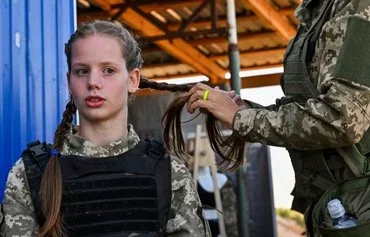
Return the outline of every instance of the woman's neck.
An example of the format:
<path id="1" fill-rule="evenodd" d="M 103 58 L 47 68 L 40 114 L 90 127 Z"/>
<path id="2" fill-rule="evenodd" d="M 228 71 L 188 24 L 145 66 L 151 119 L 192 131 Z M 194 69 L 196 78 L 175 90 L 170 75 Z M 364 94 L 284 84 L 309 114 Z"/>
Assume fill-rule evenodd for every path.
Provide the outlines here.
<path id="1" fill-rule="evenodd" d="M 104 123 L 105 122 L 91 124 L 91 123 L 85 121 L 83 122 L 81 121 L 78 131 L 76 135 L 80 136 L 96 145 L 100 146 L 104 146 L 109 144 L 114 141 L 115 141 L 124 136 L 127 136 L 128 132 L 127 123 L 126 121 L 116 122 L 118 123 L 112 123 L 111 121 Z"/>

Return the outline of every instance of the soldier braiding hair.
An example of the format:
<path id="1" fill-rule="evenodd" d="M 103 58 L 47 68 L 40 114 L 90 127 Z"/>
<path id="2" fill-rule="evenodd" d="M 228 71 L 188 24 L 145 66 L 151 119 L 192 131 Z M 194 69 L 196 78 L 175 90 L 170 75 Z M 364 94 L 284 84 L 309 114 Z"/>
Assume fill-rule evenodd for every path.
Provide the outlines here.
<path id="1" fill-rule="evenodd" d="M 206 122 L 206 128 L 211 147 L 222 158 L 218 164 L 227 169 L 234 170 L 243 165 L 245 141 L 237 134 L 233 133 L 229 136 L 225 136 L 222 131 L 221 125 L 215 117 L 211 113 L 207 113 Z M 162 125 L 164 128 L 163 138 L 169 152 L 173 153 L 180 158 L 186 161 L 187 158 L 184 139 L 182 134 L 181 125 L 182 124 L 181 117 L 181 112 L 189 99 L 191 95 L 185 94 L 174 99 L 168 106 L 162 118 Z"/>
<path id="2" fill-rule="evenodd" d="M 59 161 L 56 155 L 52 155 L 49 160 L 43 175 L 40 189 L 41 207 L 46 220 L 41 227 L 38 236 L 49 236 L 56 237 L 65 236 L 64 230 L 63 232 L 61 207 L 62 197 L 62 185 L 63 179 Z M 123 57 L 126 62 L 126 68 L 129 72 L 136 68 L 141 69 L 143 62 L 141 55 L 141 51 L 136 41 L 128 30 L 109 21 L 95 21 L 79 27 L 71 36 L 68 42 L 65 46 L 65 53 L 67 60 L 68 71 L 71 72 L 72 46 L 77 40 L 83 38 L 96 34 L 103 34 L 116 39 L 121 47 Z M 181 124 L 179 121 L 181 114 L 181 108 L 185 105 L 189 95 L 186 95 L 174 100 L 168 108 L 163 119 L 165 126 L 165 132 L 164 136 L 166 144 L 172 152 L 182 157 L 180 153 L 184 153 L 184 140 L 181 133 Z M 76 108 L 71 97 L 63 115 L 63 119 L 55 133 L 53 148 L 60 151 L 62 148 L 66 134 L 70 131 L 73 117 L 76 111 Z M 141 77 L 140 80 L 139 88 L 150 88 L 159 90 L 178 91 L 187 92 L 191 87 L 188 85 L 173 85 L 165 83 L 158 83 Z M 209 133 L 212 146 L 216 151 L 221 151 L 220 147 L 226 145 L 218 132 L 213 116 L 209 115 L 207 122 L 207 126 Z M 220 152 L 222 158 L 231 161 L 236 161 L 235 167 L 241 163 L 240 157 L 234 158 L 230 156 L 241 149 L 235 149 L 234 140 L 227 145 L 229 152 L 224 155 Z"/>
<path id="3" fill-rule="evenodd" d="M 225 136 L 222 132 L 220 125 L 212 114 L 208 112 L 206 120 L 206 128 L 211 146 L 214 151 L 218 153 L 221 158 L 219 165 L 221 165 L 226 168 L 227 166 L 231 170 L 235 170 L 243 164 L 245 142 L 238 134 L 234 133 L 230 136 Z M 185 143 L 182 132 L 181 112 L 189 99 L 190 95 L 188 94 L 184 94 L 174 99 L 168 106 L 162 118 L 162 125 L 164 128 L 163 138 L 169 152 L 174 154 L 186 162 L 188 156 L 186 154 Z M 139 88 L 150 88 L 159 90 L 178 91 L 182 91 L 186 92 L 190 90 L 192 86 L 190 85 L 176 85 L 151 81 L 146 78 L 141 77 Z M 228 166 L 232 163 L 231 167 Z"/>

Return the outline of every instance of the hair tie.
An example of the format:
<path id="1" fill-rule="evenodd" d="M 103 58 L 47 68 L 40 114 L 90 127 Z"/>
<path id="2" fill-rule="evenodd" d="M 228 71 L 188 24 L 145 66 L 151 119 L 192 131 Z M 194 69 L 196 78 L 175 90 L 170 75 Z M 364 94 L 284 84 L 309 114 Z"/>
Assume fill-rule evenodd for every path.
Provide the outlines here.
<path id="1" fill-rule="evenodd" d="M 53 156 L 59 156 L 59 152 L 55 149 L 53 149 L 50 151 L 50 155 Z"/>

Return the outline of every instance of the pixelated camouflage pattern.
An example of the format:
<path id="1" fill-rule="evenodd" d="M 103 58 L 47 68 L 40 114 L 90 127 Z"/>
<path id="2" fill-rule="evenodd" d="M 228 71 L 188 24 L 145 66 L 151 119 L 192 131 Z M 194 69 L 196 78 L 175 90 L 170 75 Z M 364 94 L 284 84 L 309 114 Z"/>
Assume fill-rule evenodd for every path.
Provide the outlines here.
<path id="1" fill-rule="evenodd" d="M 168 236 L 206 236 L 211 236 L 210 229 L 208 223 L 204 218 L 201 202 L 190 174 L 188 170 L 182 161 L 176 157 L 172 157 L 172 198 L 170 216 L 167 225 L 167 232 Z"/>
<path id="2" fill-rule="evenodd" d="M 370 121 L 370 88 L 343 78 L 335 78 L 331 75 L 334 69 L 345 36 L 349 16 L 358 16 L 370 22 L 370 0 L 335 0 L 331 13 L 331 19 L 324 25 L 315 49 L 315 53 L 312 61 L 309 65 L 309 73 L 319 94 L 318 99 L 309 99 L 304 107 L 296 103 L 283 105 L 274 110 L 255 108 L 242 110 L 237 113 L 234 118 L 233 128 L 249 142 L 259 142 L 270 145 L 281 146 L 291 149 L 305 150 L 344 147 L 359 142 L 369 127 Z M 308 13 L 302 4 L 297 10 L 298 18 L 304 21 L 309 26 L 317 15 L 316 10 Z M 320 2 L 331 1 L 331 0 L 318 1 Z M 357 37 L 366 37 L 360 35 Z"/>
<path id="3" fill-rule="evenodd" d="M 35 236 L 39 229 L 34 212 L 34 208 L 32 202 L 30 192 L 28 186 L 27 179 L 23 162 L 20 158 L 15 164 L 9 173 L 8 178 L 5 189 L 3 204 L 4 218 L 4 222 L 1 227 L 1 232 L 0 236 L 8 237 L 12 236 L 27 237 L 31 236 Z"/>
<path id="4" fill-rule="evenodd" d="M 199 197 L 195 191 L 195 187 L 190 174 L 184 164 L 178 158 L 172 157 L 171 163 L 172 167 L 172 190 L 171 215 L 167 224 L 166 236 L 191 237 L 198 237 L 211 236 L 208 222 L 204 221 L 203 214 Z M 9 173 L 5 193 L 3 204 L 5 221 L 1 229 L 0 236 L 5 237 L 15 236 L 22 237 L 36 236 L 39 226 L 36 219 L 25 172 L 25 168 L 22 159 L 19 159 Z M 104 157 L 117 155 L 127 151 L 132 148 L 139 142 L 139 138 L 130 124 L 128 135 L 117 140 L 106 146 L 97 146 L 79 136 L 68 134 L 61 152 L 64 155 L 78 155 L 104 158 Z"/>

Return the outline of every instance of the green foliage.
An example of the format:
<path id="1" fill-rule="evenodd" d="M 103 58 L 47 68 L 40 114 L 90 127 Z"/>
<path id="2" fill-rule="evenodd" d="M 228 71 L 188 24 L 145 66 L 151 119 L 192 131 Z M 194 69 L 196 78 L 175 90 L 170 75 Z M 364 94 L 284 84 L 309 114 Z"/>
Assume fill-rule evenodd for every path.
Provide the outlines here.
<path id="1" fill-rule="evenodd" d="M 288 219 L 293 220 L 299 225 L 303 227 L 304 227 L 304 216 L 302 214 L 292 210 L 284 208 L 277 208 L 276 210 L 276 214 L 281 217 L 285 219 Z"/>

